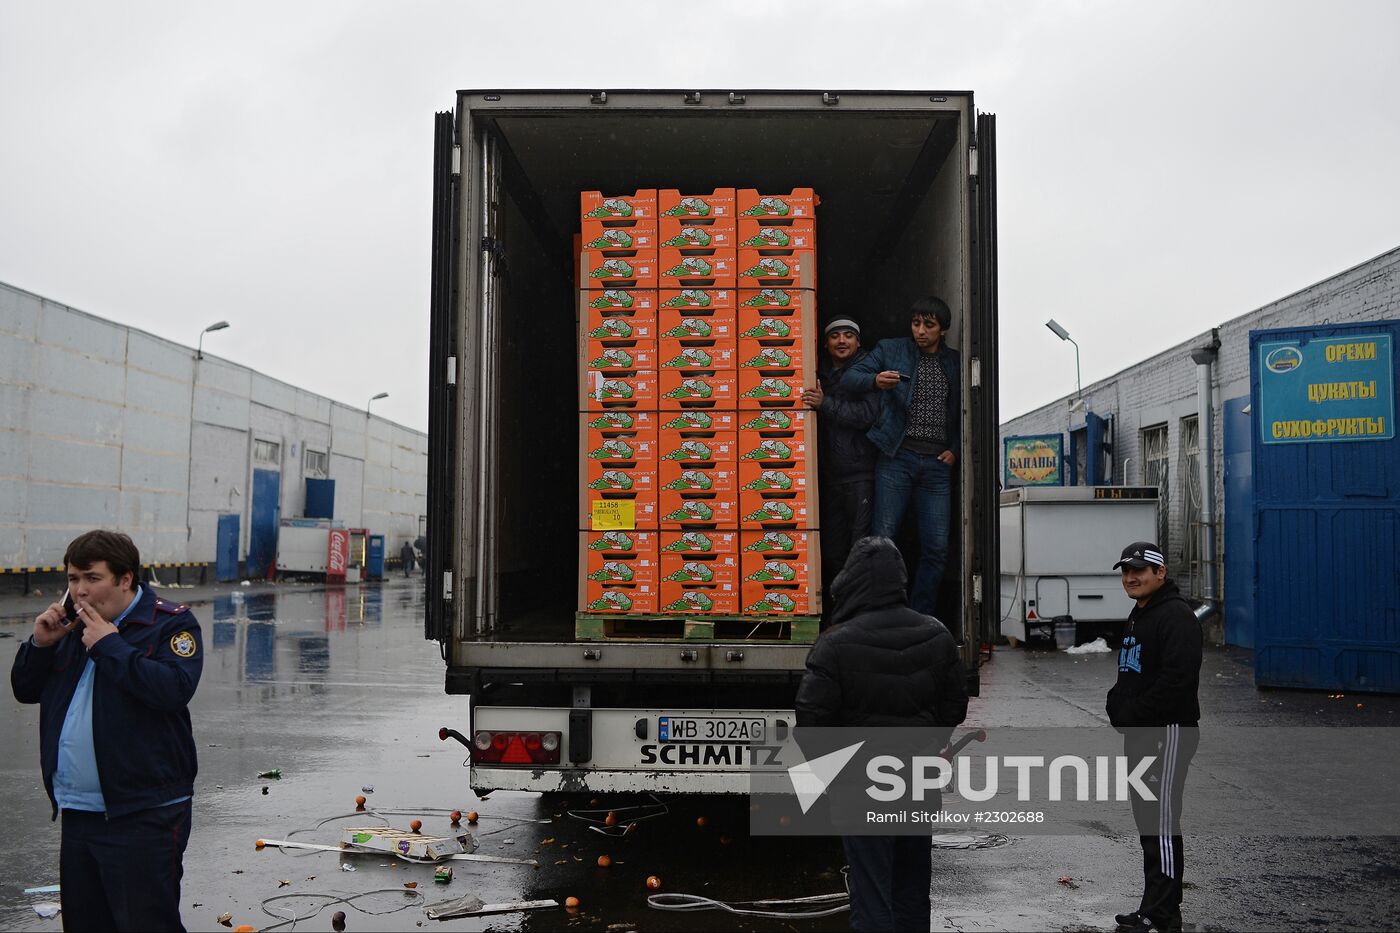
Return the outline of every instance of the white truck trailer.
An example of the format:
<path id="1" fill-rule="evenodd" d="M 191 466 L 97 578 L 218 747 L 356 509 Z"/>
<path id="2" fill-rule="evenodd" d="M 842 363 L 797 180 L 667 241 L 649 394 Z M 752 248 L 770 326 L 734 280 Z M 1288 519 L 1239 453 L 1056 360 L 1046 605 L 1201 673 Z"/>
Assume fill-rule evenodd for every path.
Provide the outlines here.
<path id="1" fill-rule="evenodd" d="M 472 747 L 471 785 L 487 790 L 745 792 L 749 757 L 793 724 L 793 703 L 809 645 L 732 638 L 587 642 L 574 638 L 577 575 L 575 303 L 572 243 L 580 190 L 617 193 L 652 187 L 702 193 L 728 185 L 778 193 L 809 186 L 819 194 L 818 314 L 860 317 L 867 340 L 908 334 L 908 308 L 917 297 L 938 294 L 954 312 L 949 341 L 963 357 L 962 460 L 954 495 L 950 561 L 938 614 L 960 640 L 974 691 L 979 647 L 997 631 L 992 572 L 997 569 L 997 292 L 994 116 L 977 113 L 969 91 L 535 91 L 458 91 L 455 110 L 436 115 L 432 257 L 426 637 L 441 642 L 448 693 L 463 696 L 462 722 L 450 724 Z"/>

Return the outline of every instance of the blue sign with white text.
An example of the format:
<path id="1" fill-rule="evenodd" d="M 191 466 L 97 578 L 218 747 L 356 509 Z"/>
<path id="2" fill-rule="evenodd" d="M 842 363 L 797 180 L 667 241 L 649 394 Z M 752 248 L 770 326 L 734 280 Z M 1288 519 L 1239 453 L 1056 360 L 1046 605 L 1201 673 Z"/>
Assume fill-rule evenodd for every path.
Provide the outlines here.
<path id="1" fill-rule="evenodd" d="M 1257 343 L 1260 411 L 1255 413 L 1262 444 L 1338 441 L 1388 440 L 1394 437 L 1394 369 L 1391 334 L 1377 334 Z"/>

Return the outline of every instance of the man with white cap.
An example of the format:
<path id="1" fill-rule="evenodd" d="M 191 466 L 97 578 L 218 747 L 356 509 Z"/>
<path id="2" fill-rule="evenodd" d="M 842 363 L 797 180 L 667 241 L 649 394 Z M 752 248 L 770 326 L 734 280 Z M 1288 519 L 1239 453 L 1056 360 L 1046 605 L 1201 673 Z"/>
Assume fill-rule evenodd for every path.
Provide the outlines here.
<path id="1" fill-rule="evenodd" d="M 844 564 L 853 542 L 869 535 L 872 518 L 876 449 L 866 435 L 879 413 L 879 392 L 844 388 L 841 381 L 847 369 L 868 354 L 861 346 L 859 323 L 844 316 L 828 322 L 823 330 L 826 358 L 818 372 L 819 384 L 803 390 L 803 403 L 816 412 L 820 423 L 819 439 L 820 499 L 822 535 L 822 576 L 824 592 Z"/>
<path id="2" fill-rule="evenodd" d="M 1114 569 L 1121 569 L 1124 591 L 1135 601 L 1119 653 L 1118 678 L 1107 697 L 1106 710 L 1113 726 L 1124 734 L 1125 754 L 1131 766 L 1144 757 L 1153 759 L 1143 778 L 1156 799 L 1150 801 L 1134 793 L 1132 805 L 1143 851 L 1144 886 L 1138 909 L 1116 916 L 1120 931 L 1180 930 L 1183 893 L 1184 849 L 1179 822 L 1186 775 L 1199 742 L 1199 674 L 1203 658 L 1203 636 L 1199 622 L 1174 581 L 1168 578 L 1165 557 L 1156 543 L 1136 542 L 1125 547 Z"/>

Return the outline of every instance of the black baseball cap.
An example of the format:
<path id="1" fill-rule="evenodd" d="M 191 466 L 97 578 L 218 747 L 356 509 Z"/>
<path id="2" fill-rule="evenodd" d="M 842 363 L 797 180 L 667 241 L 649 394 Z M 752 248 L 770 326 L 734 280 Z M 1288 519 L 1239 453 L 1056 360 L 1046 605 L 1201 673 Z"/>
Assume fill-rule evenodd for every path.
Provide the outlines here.
<path id="1" fill-rule="evenodd" d="M 1166 567 L 1165 558 L 1160 549 L 1155 543 L 1147 542 L 1135 542 L 1124 548 L 1119 561 L 1113 565 L 1114 571 L 1126 565 L 1134 568 L 1155 567 Z"/>

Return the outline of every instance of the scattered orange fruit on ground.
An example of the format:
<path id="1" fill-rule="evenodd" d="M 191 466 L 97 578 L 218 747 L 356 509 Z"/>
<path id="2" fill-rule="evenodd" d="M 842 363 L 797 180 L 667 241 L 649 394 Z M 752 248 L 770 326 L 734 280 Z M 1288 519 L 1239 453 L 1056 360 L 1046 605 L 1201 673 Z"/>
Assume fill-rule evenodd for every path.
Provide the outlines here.
<path id="1" fill-rule="evenodd" d="M 599 856 L 597 860 L 598 866 L 602 868 L 608 868 L 612 863 L 611 857 L 605 854 Z"/>
<path id="2" fill-rule="evenodd" d="M 461 810 L 454 810 L 450 815 L 451 824 L 455 825 L 459 824 L 462 816 Z"/>
<path id="3" fill-rule="evenodd" d="M 572 910 L 578 908 L 580 903 L 578 898 L 574 896 L 570 896 L 565 899 L 565 907 Z"/>
<path id="4" fill-rule="evenodd" d="M 652 875 L 646 879 L 646 887 L 650 890 L 655 891 L 661 889 L 661 880 L 658 876 Z"/>
<path id="5" fill-rule="evenodd" d="M 476 824 L 479 818 L 479 814 L 475 811 L 470 811 L 467 815 L 467 819 L 469 824 Z"/>
<path id="6" fill-rule="evenodd" d="M 704 827 L 707 821 L 705 816 L 699 816 L 696 820 L 696 825 L 699 827 Z"/>
<path id="7" fill-rule="evenodd" d="M 606 826 L 613 826 L 617 824 L 618 820 L 615 812 L 610 811 L 606 816 L 604 822 Z"/>
<path id="8" fill-rule="evenodd" d="M 260 839 L 255 841 L 255 850 L 260 851 L 264 849 L 266 844 L 264 840 Z"/>
<path id="9" fill-rule="evenodd" d="M 357 795 L 355 798 L 355 802 L 358 807 L 364 807 L 366 803 L 366 797 L 363 795 Z"/>
<path id="10" fill-rule="evenodd" d="M 412 832 L 417 833 L 421 830 L 422 824 L 421 820 L 415 819 L 410 821 L 410 829 Z"/>

